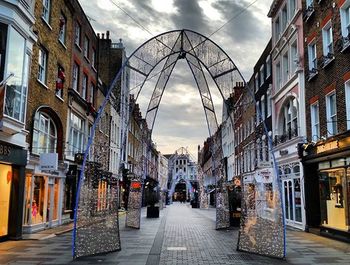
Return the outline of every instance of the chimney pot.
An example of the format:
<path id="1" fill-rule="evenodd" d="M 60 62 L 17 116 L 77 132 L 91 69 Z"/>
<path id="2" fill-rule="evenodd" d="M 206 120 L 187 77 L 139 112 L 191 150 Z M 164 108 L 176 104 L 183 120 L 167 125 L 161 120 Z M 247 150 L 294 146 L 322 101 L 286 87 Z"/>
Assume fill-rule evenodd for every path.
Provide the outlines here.
<path id="1" fill-rule="evenodd" d="M 97 38 L 100 39 L 100 33 L 97 33 Z"/>
<path id="2" fill-rule="evenodd" d="M 104 39 L 104 35 L 106 34 L 102 33 L 102 39 Z"/>
<path id="3" fill-rule="evenodd" d="M 107 29 L 106 35 L 106 39 L 109 39 L 110 33 L 109 29 L 108 31 Z"/>

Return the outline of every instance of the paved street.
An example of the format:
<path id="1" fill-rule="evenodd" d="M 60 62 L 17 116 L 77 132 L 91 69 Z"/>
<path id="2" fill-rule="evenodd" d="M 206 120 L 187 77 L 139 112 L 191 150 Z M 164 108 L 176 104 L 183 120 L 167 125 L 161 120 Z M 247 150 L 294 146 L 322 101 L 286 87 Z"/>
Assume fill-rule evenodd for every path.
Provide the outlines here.
<path id="1" fill-rule="evenodd" d="M 95 256 L 72 261 L 71 254 L 71 233 L 64 233 L 56 236 L 47 234 L 42 240 L 31 240 L 13 241 L 0 243 L 0 264 L 99 264 L 123 264 L 128 265 L 185 264 L 319 264 L 349 264 L 350 258 L 350 245 L 311 234 L 297 231 L 288 231 L 287 260 L 285 261 L 253 255 L 236 251 L 237 230 L 224 230 L 218 231 L 214 229 L 215 209 L 204 210 L 192 209 L 188 205 L 175 203 L 162 211 L 160 219 L 145 219 L 145 209 L 143 209 L 140 231 L 124 227 L 125 216 L 122 216 L 120 221 L 121 231 L 122 251 Z"/>

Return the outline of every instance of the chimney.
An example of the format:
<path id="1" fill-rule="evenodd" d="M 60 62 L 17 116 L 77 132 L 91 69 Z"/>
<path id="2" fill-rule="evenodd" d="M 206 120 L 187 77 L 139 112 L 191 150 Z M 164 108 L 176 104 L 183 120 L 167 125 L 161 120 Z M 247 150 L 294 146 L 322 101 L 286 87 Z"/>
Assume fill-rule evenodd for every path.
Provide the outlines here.
<path id="1" fill-rule="evenodd" d="M 110 31 L 108 29 L 106 32 L 106 39 L 109 40 L 110 35 Z"/>
<path id="2" fill-rule="evenodd" d="M 100 33 L 97 33 L 97 38 L 100 39 Z"/>

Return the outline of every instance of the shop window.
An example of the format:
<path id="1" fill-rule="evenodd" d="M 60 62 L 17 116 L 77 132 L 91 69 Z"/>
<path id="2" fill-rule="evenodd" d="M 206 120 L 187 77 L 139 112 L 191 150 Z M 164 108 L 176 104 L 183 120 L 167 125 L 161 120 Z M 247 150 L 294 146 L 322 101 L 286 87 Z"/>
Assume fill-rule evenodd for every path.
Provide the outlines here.
<path id="1" fill-rule="evenodd" d="M 10 198 L 12 179 L 12 167 L 7 165 L 1 164 L 0 165 L 0 218 L 0 237 L 5 236 L 8 234 L 9 219 L 10 203 Z"/>
<path id="2" fill-rule="evenodd" d="M 34 121 L 33 136 L 32 149 L 32 153 L 36 154 L 47 153 L 55 153 L 57 145 L 57 130 L 55 125 L 52 119 L 45 113 L 37 111 L 35 115 Z"/>
<path id="3" fill-rule="evenodd" d="M 301 198 L 301 191 L 300 178 L 295 178 L 297 179 L 293 179 L 294 185 L 294 195 L 295 213 L 295 221 L 300 222 L 302 222 L 302 215 Z"/>
<path id="4" fill-rule="evenodd" d="M 320 200 L 321 221 L 321 225 L 337 229 L 347 230 L 348 228 L 346 224 L 346 217 L 348 213 L 346 213 L 347 206 L 345 205 L 346 199 L 345 199 L 347 187 L 346 186 L 346 177 L 344 169 L 332 169 L 321 171 L 319 174 Z"/>
<path id="5" fill-rule="evenodd" d="M 32 224 L 36 224 L 43 223 L 44 221 L 44 212 L 45 192 L 45 178 L 42 176 L 34 176 L 33 196 L 31 208 L 31 217 L 32 221 L 31 222 Z"/>

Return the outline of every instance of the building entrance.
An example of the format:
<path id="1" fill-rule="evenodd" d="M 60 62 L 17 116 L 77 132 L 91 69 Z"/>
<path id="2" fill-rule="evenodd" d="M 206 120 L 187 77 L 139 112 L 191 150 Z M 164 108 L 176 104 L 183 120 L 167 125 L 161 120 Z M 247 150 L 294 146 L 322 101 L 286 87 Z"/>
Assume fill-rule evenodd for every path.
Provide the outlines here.
<path id="1" fill-rule="evenodd" d="M 175 191 L 173 195 L 173 201 L 187 202 L 187 194 L 186 183 L 181 183 L 183 182 L 179 183 L 175 186 Z"/>

